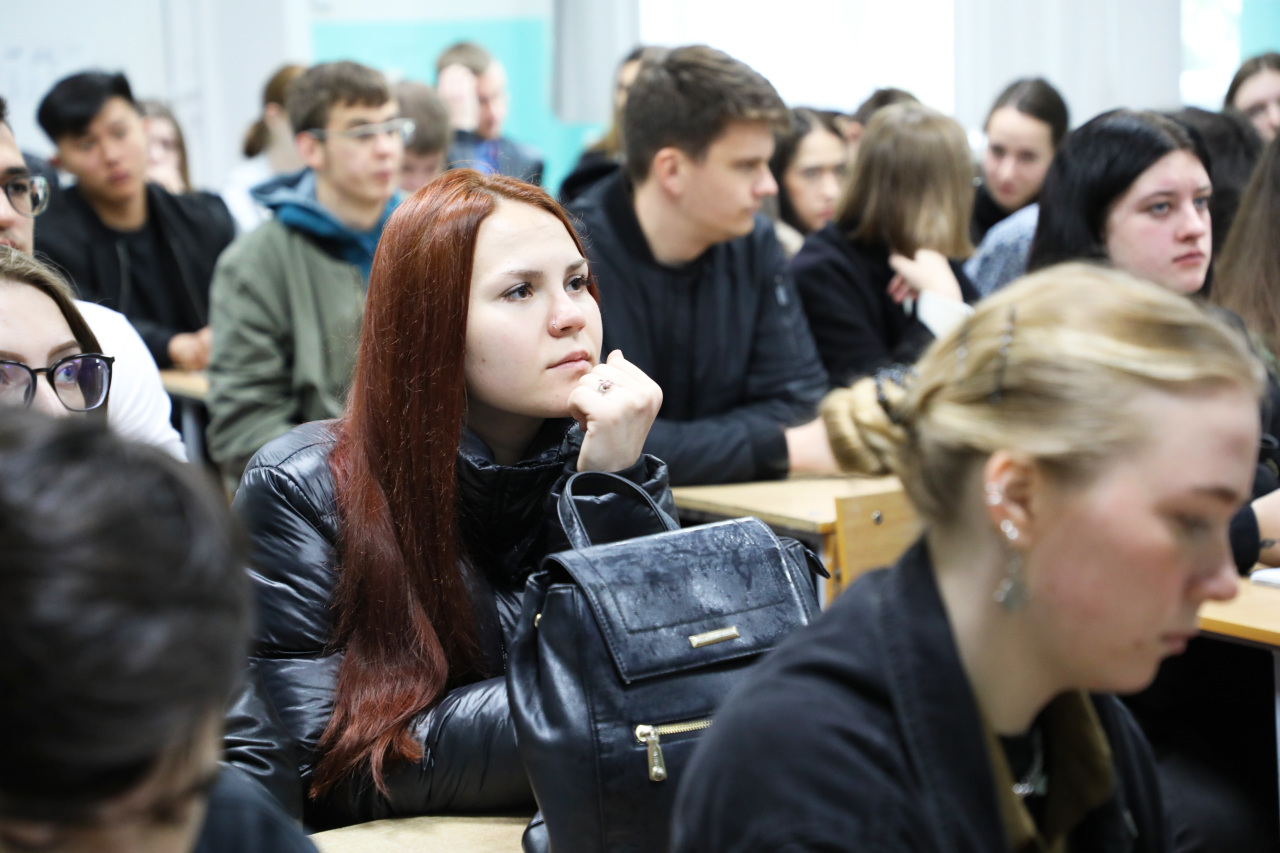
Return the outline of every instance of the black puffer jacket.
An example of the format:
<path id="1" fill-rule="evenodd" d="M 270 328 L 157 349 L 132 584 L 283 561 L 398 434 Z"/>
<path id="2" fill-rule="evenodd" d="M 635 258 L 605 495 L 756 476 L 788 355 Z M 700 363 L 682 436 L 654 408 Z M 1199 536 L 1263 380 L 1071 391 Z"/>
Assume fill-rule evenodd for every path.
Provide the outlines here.
<path id="1" fill-rule="evenodd" d="M 519 616 L 525 580 L 544 555 L 566 547 L 553 508 L 564 482 L 575 467 L 582 434 L 570 421 L 547 421 L 525 460 L 510 468 L 493 462 L 484 444 L 470 432 L 464 435 L 458 458 L 460 529 L 480 639 L 491 678 L 458 685 L 417 717 L 412 730 L 424 748 L 421 762 L 392 762 L 384 773 L 390 796 L 382 797 L 366 777 L 354 778 L 320 800 L 304 798 L 317 760 L 316 747 L 332 713 L 335 680 L 343 651 L 331 649 L 333 621 L 329 606 L 336 579 L 338 519 L 328 458 L 334 444 L 331 421 L 303 425 L 267 445 L 250 461 L 233 506 L 249 530 L 259 623 L 250 657 L 251 668 L 227 719 L 227 760 L 251 774 L 315 830 L 399 815 L 533 808 L 532 794 L 515 745 L 504 680 L 506 646 Z M 665 464 L 648 455 L 620 474 L 640 484 L 674 517 Z"/>

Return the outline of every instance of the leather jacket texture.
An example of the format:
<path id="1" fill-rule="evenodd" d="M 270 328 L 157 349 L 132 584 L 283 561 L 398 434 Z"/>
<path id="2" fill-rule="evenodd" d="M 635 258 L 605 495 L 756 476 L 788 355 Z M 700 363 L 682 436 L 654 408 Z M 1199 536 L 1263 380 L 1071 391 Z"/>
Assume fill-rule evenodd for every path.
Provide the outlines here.
<path id="1" fill-rule="evenodd" d="M 457 464 L 458 514 L 464 575 L 476 610 L 477 629 L 489 677 L 458 684 L 418 714 L 411 729 L 423 748 L 422 760 L 388 762 L 383 773 L 389 796 L 379 793 L 365 773 L 349 778 L 318 800 L 306 796 L 317 759 L 316 746 L 331 717 L 335 682 L 343 651 L 332 646 L 333 615 L 329 607 L 337 576 L 339 520 L 328 459 L 335 442 L 332 421 L 304 424 L 265 446 L 246 468 L 233 508 L 250 533 L 251 579 L 257 601 L 257 622 L 247 670 L 227 718 L 226 760 L 249 773 L 313 830 L 390 817 L 434 813 L 534 810 L 533 795 L 516 747 L 505 686 L 506 648 L 519 619 L 525 581 L 545 555 L 568 547 L 554 507 L 567 476 L 574 472 L 582 434 L 570 420 L 548 420 L 524 460 L 511 467 L 495 463 L 483 441 L 466 430 L 461 439 Z M 644 487 L 666 512 L 675 515 L 664 462 L 644 455 L 634 466 L 618 473 Z M 607 512 L 613 495 L 597 499 Z"/>

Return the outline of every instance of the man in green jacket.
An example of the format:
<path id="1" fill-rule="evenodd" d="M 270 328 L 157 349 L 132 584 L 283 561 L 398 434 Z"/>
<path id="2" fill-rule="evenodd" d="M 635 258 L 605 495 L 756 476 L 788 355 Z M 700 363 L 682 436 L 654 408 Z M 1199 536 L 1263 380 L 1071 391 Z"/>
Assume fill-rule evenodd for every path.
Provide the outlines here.
<path id="1" fill-rule="evenodd" d="M 291 85 L 286 106 L 306 170 L 282 176 L 254 188 L 254 197 L 276 214 L 273 220 L 235 241 L 220 258 L 211 289 L 211 323 L 214 341 L 210 364 L 208 448 L 232 487 L 250 458 L 263 445 L 301 423 L 340 415 L 353 371 L 370 268 L 382 229 L 396 204 L 405 140 L 413 125 L 397 115 L 397 105 L 381 72 L 350 61 L 313 66 Z"/>

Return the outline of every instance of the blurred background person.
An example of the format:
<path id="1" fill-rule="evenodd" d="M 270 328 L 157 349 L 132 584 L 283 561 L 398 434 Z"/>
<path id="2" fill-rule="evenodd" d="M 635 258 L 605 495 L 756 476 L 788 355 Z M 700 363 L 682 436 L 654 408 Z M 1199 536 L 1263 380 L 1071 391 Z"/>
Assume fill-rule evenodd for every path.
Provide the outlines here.
<path id="1" fill-rule="evenodd" d="M 1042 78 L 1014 80 L 996 99 L 990 111 L 984 128 L 987 144 L 982 163 L 982 179 L 976 191 L 970 240 L 977 246 L 991 227 L 1011 214 L 1036 200 L 1055 152 L 1069 129 L 1069 114 L 1065 101 L 1054 87 Z"/>
<path id="2" fill-rule="evenodd" d="M 1224 99 L 1224 106 L 1236 109 L 1245 115 L 1252 123 L 1264 142 L 1270 142 L 1280 129 L 1280 52 L 1267 52 L 1244 61 L 1231 81 Z"/>
<path id="3" fill-rule="evenodd" d="M 254 199 L 250 192 L 252 188 L 278 175 L 295 172 L 304 168 L 284 104 L 289 84 L 307 69 L 304 65 L 290 64 L 275 71 L 265 84 L 262 96 L 262 113 L 246 132 L 241 150 L 246 160 L 235 167 L 228 176 L 221 193 L 235 220 L 238 232 L 242 234 L 252 230 L 272 215 L 270 211 Z"/>
<path id="4" fill-rule="evenodd" d="M 972 251 L 967 235 L 973 200 L 972 161 L 965 132 L 954 120 L 918 103 L 900 103 L 878 110 L 867 129 L 832 222 L 809 235 L 791 265 L 801 302 L 832 386 L 842 386 L 891 363 L 912 363 L 957 311 L 968 314 L 963 305 L 978 298 L 958 261 Z M 911 288 L 924 291 L 919 299 L 903 302 Z"/>
<path id="5" fill-rule="evenodd" d="M 624 57 L 617 70 L 613 94 L 613 108 L 610 126 L 602 138 L 582 152 L 572 171 L 562 182 L 559 193 L 559 199 L 562 204 L 570 203 L 596 182 L 620 169 L 623 151 L 621 138 L 623 110 L 625 106 L 629 88 L 634 81 L 646 56 L 655 55 L 655 48 L 637 46 Z"/>
<path id="6" fill-rule="evenodd" d="M 445 49 L 437 59 L 437 92 L 449 107 L 454 134 L 453 143 L 448 155 L 449 167 L 473 168 L 486 173 L 500 173 L 541 186 L 544 165 L 541 153 L 532 147 L 505 137 L 503 131 L 508 109 L 507 75 L 504 66 L 485 48 L 473 42 L 458 42 Z"/>
<path id="7" fill-rule="evenodd" d="M 1280 144 L 1274 140 L 1267 145 L 1241 200 L 1235 220 L 1215 267 L 1215 276 L 1210 295 L 1211 302 L 1237 314 L 1244 322 L 1258 351 L 1274 374 L 1280 374 L 1280 241 L 1276 241 L 1276 223 L 1280 221 Z"/>
<path id="8" fill-rule="evenodd" d="M 158 100 L 145 100 L 138 103 L 143 116 L 148 148 L 147 179 L 159 184 L 171 193 L 179 194 L 191 192 L 191 186 L 185 137 L 175 116 L 168 106 Z"/>
<path id="9" fill-rule="evenodd" d="M 799 251 L 806 235 L 823 227 L 833 218 L 846 173 L 847 161 L 847 146 L 838 126 L 829 114 L 807 108 L 794 108 L 790 110 L 791 126 L 787 132 L 775 134 L 775 149 L 769 165 L 777 185 L 775 226 L 780 241 L 789 258 Z"/>
<path id="10" fill-rule="evenodd" d="M 0 667 L 0 849 L 8 851 L 76 851 L 80 853 L 314 853 L 315 848 L 243 772 L 220 766 L 222 715 L 237 672 L 243 667 L 250 612 L 242 555 L 224 500 L 194 470 L 146 447 L 123 441 L 90 420 L 45 418 L 32 413 L 0 410 L 0 644 L 6 649 Z"/>
<path id="11" fill-rule="evenodd" d="M 208 194 L 173 193 L 147 179 L 148 145 L 142 116 L 125 75 L 88 70 L 58 80 L 40 103 L 36 118 L 56 149 L 53 164 L 76 177 L 76 184 L 63 190 L 43 215 L 34 247 L 64 272 L 81 299 L 102 304 L 125 315 L 142 336 L 158 367 L 197 370 L 205 368 L 213 339 L 208 324 L 208 289 L 217 258 L 234 236 L 234 224 L 223 201 Z"/>
<path id="12" fill-rule="evenodd" d="M 446 157 L 452 136 L 447 106 L 431 87 L 418 81 L 404 80 L 392 86 L 393 94 L 399 106 L 399 115 L 413 122 L 412 134 L 405 146 L 401 175 L 400 190 L 406 194 L 412 194 L 445 170 L 447 164 Z"/>
<path id="13" fill-rule="evenodd" d="M 847 162 L 851 167 L 856 159 L 861 139 L 867 126 L 876 112 L 885 107 L 900 103 L 920 103 L 912 93 L 896 88 L 879 88 L 867 97 L 843 125 L 842 129 L 848 148 Z"/>

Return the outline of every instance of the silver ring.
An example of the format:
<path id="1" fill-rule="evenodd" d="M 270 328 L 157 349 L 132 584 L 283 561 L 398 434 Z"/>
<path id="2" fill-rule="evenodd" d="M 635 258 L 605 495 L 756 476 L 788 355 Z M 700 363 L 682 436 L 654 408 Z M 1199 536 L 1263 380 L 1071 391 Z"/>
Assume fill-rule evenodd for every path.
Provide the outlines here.
<path id="1" fill-rule="evenodd" d="M 598 388 L 598 392 L 603 395 L 614 385 L 613 381 L 609 379 L 601 379 Z"/>

